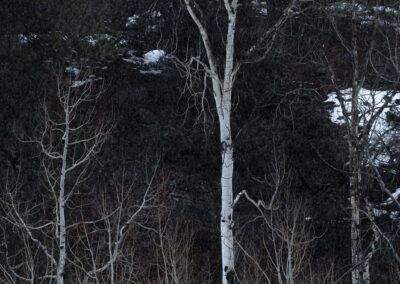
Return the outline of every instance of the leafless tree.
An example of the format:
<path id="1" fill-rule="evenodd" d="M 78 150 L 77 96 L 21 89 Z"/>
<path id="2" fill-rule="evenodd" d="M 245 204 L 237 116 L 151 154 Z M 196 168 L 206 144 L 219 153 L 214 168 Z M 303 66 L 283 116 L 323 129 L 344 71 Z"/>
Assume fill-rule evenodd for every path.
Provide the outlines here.
<path id="1" fill-rule="evenodd" d="M 105 281 L 112 283 L 126 283 L 132 280 L 136 276 L 129 273 L 122 272 L 117 278 L 117 268 L 122 266 L 119 260 L 129 257 L 123 251 L 123 245 L 129 231 L 133 229 L 135 225 L 142 226 L 139 222 L 142 213 L 150 207 L 153 196 L 154 181 L 157 173 L 158 161 L 154 169 L 153 169 L 146 182 L 147 186 L 139 202 L 132 200 L 134 194 L 135 184 L 132 180 L 129 185 L 126 185 L 126 178 L 124 169 L 119 182 L 115 177 L 112 189 L 116 197 L 117 201 L 116 205 L 112 206 L 105 196 L 102 196 L 102 209 L 101 216 L 98 220 L 94 221 L 83 222 L 84 229 L 84 233 L 81 237 L 91 256 L 90 266 L 89 270 L 85 269 L 85 276 L 82 283 L 88 284 L 90 279 L 94 279 L 98 283 Z M 98 245 L 94 245 L 92 236 L 93 234 L 96 241 L 99 237 L 99 228 L 93 225 L 98 223 L 103 223 L 104 227 L 105 240 L 101 242 L 94 242 Z M 105 277 L 98 277 L 98 275 L 104 274 L 104 272 L 108 272 Z M 128 264 L 134 266 L 134 262 Z M 99 251 L 104 251 L 104 253 L 99 253 Z"/>
<path id="2" fill-rule="evenodd" d="M 37 143 L 42 153 L 41 166 L 41 172 L 44 178 L 46 186 L 52 198 L 52 216 L 49 220 L 32 223 L 30 213 L 42 204 L 32 204 L 30 208 L 25 208 L 15 197 L 18 193 L 20 185 L 16 181 L 15 186 L 5 185 L 8 199 L 5 205 L 8 210 L 7 220 L 22 232 L 28 241 L 38 247 L 48 263 L 46 273 L 37 279 L 29 278 L 32 283 L 44 279 L 55 279 L 58 284 L 64 283 L 65 270 L 68 260 L 68 244 L 67 240 L 69 224 L 67 209 L 72 196 L 77 192 L 87 177 L 90 163 L 99 151 L 104 142 L 110 128 L 108 122 L 99 121 L 95 111 L 96 101 L 103 92 L 103 88 L 95 86 L 93 81 L 85 81 L 80 86 L 75 85 L 70 78 L 65 80 L 61 71 L 56 77 L 56 93 L 47 99 L 43 104 L 42 126 L 38 137 L 25 142 Z"/>
<path id="3" fill-rule="evenodd" d="M 398 19 L 395 15 L 393 8 L 382 6 L 373 6 L 365 1 L 357 1 L 353 1 L 328 4 L 324 9 L 343 51 L 351 59 L 350 89 L 346 89 L 340 81 L 337 75 L 342 70 L 337 70 L 326 55 L 325 58 L 329 71 L 331 82 L 336 94 L 336 98 L 341 110 L 341 118 L 346 128 L 349 154 L 351 218 L 352 284 L 370 283 L 369 265 L 370 253 L 363 254 L 360 212 L 361 208 L 360 197 L 363 193 L 362 189 L 366 182 L 363 174 L 368 164 L 374 168 L 375 176 L 379 183 L 382 190 L 389 194 L 394 201 L 392 194 L 382 186 L 382 181 L 375 166 L 379 161 L 379 157 L 382 153 L 382 132 L 379 128 L 384 111 L 393 106 L 392 102 L 396 95 L 399 80 L 397 52 L 398 39 L 397 32 L 392 31 L 393 26 L 399 28 Z M 350 32 L 345 31 L 339 23 L 341 18 L 350 23 Z M 370 149 L 374 149 L 375 157 L 373 162 L 367 154 Z M 395 72 L 383 71 L 377 65 L 395 70 Z M 394 39 L 385 34 L 389 29 L 391 34 L 397 34 Z M 390 83 L 389 91 L 379 91 Z M 363 39 L 367 35 L 367 40 Z"/>
<path id="4" fill-rule="evenodd" d="M 235 78 L 241 64 L 235 61 L 235 35 L 237 27 L 237 19 L 239 0 L 222 0 L 227 19 L 224 48 L 225 54 L 222 58 L 216 58 L 216 52 L 213 47 L 215 45 L 211 41 L 211 35 L 203 19 L 204 15 L 200 5 L 194 0 L 183 0 L 184 4 L 188 13 L 197 27 L 205 50 L 207 63 L 199 57 L 191 57 L 186 67 L 188 78 L 191 78 L 193 70 L 192 63 L 197 66 L 195 70 L 202 69 L 205 71 L 204 80 L 204 89 L 208 79 L 211 81 L 212 89 L 212 94 L 214 99 L 219 121 L 219 123 L 222 163 L 221 164 L 221 219 L 220 224 L 221 236 L 222 284 L 227 284 L 234 281 L 235 273 L 234 262 L 235 264 L 234 251 L 233 218 L 233 209 L 234 199 L 232 182 L 234 170 L 234 160 L 233 156 L 234 150 L 232 135 L 231 121 L 232 99 Z M 263 45 L 268 38 L 274 38 L 276 31 L 285 21 L 288 17 L 289 11 L 296 1 L 292 1 L 275 25 L 266 31 L 261 41 Z M 263 60 L 270 49 L 267 48 L 263 56 L 260 56 L 252 62 Z M 219 67 L 219 62 L 223 62 L 223 68 Z"/>
<path id="5" fill-rule="evenodd" d="M 179 218 L 172 218 L 170 209 L 159 206 L 157 210 L 157 232 L 154 236 L 154 241 L 156 252 L 156 262 L 158 282 L 167 284 L 172 283 L 176 284 L 183 283 L 195 283 L 196 281 L 194 273 L 195 269 L 193 255 L 193 244 L 194 232 L 187 220 Z"/>
<path id="6" fill-rule="evenodd" d="M 246 223 L 244 227 L 255 224 L 256 235 L 254 241 L 236 242 L 243 258 L 242 263 L 244 273 L 241 282 L 244 283 L 268 283 L 291 284 L 304 281 L 308 275 L 309 269 L 311 249 L 311 244 L 315 238 L 312 233 L 311 221 L 311 217 L 306 214 L 305 208 L 301 201 L 294 198 L 291 186 L 291 177 L 290 170 L 286 170 L 282 162 L 284 159 L 279 160 L 276 156 L 273 169 L 267 182 L 272 192 L 268 194 L 271 198 L 267 206 L 264 201 L 260 200 L 257 201 L 251 198 L 246 191 L 242 191 L 235 200 L 235 206 L 242 196 L 257 209 L 258 214 L 251 223 Z"/>

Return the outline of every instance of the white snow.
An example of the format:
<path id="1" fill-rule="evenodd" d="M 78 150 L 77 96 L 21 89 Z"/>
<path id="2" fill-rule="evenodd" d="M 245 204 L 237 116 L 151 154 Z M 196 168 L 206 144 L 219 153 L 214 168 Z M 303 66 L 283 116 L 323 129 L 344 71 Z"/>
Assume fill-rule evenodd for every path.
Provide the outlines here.
<path id="1" fill-rule="evenodd" d="M 380 204 L 380 205 L 385 206 L 389 205 L 393 203 L 393 199 L 390 197 L 389 198 Z M 395 199 L 397 200 L 400 195 L 400 188 L 397 188 L 395 192 L 393 193 L 392 194 L 394 198 Z"/>
<path id="2" fill-rule="evenodd" d="M 267 2 L 265 1 L 254 0 L 250 3 L 252 3 L 252 5 L 256 7 L 259 13 L 259 14 L 266 15 L 264 16 L 268 15 Z"/>
<path id="3" fill-rule="evenodd" d="M 28 38 L 27 36 L 23 34 L 19 34 L 18 37 L 21 43 L 26 44 L 28 42 Z"/>
<path id="4" fill-rule="evenodd" d="M 118 45 L 123 46 L 123 45 L 127 45 L 128 41 L 124 39 L 121 39 L 118 43 Z"/>
<path id="5" fill-rule="evenodd" d="M 127 18 L 127 21 L 125 25 L 127 27 L 129 27 L 137 24 L 137 22 L 140 17 L 140 15 L 136 14 L 135 14 L 130 17 Z M 151 13 L 151 17 L 154 18 L 161 17 L 161 15 L 162 15 L 160 11 L 152 11 Z M 150 12 L 147 12 L 141 15 L 148 14 Z"/>
<path id="6" fill-rule="evenodd" d="M 350 17 L 354 7 L 356 12 L 356 17 L 362 22 L 360 23 L 364 25 L 368 24 L 369 25 L 374 23 L 377 16 L 378 18 L 378 24 L 381 26 L 390 26 L 398 29 L 398 18 L 397 18 L 400 13 L 397 9 L 386 6 L 367 6 L 360 4 L 356 3 L 355 6 L 351 3 L 347 2 L 336 2 L 327 7 L 328 11 L 334 12 L 336 16 L 341 17 Z"/>
<path id="7" fill-rule="evenodd" d="M 260 11 L 260 13 L 264 15 L 268 15 L 268 9 L 266 8 L 261 8 Z"/>
<path id="8" fill-rule="evenodd" d="M 399 211 L 391 211 L 389 215 L 389 218 L 393 220 L 397 220 L 400 213 Z"/>
<path id="9" fill-rule="evenodd" d="M 124 61 L 132 64 L 141 65 L 143 69 L 139 70 L 140 74 L 148 74 L 157 75 L 162 73 L 162 70 L 156 69 L 153 68 L 162 57 L 165 56 L 166 52 L 162 50 L 158 49 L 154 50 L 152 50 L 146 53 L 141 57 L 135 55 L 135 50 L 131 50 L 127 52 L 130 57 L 128 58 L 122 58 Z"/>
<path id="10" fill-rule="evenodd" d="M 379 217 L 385 215 L 387 215 L 389 212 L 386 210 L 373 208 L 372 211 L 375 217 Z"/>
<path id="11" fill-rule="evenodd" d="M 359 13 L 359 16 L 368 13 L 375 12 L 384 13 L 388 15 L 398 16 L 399 12 L 397 9 L 386 6 L 366 6 L 362 4 L 356 3 L 355 2 L 355 6 L 353 6 L 353 3 L 347 2 L 336 2 L 331 5 L 328 8 L 332 10 L 339 10 L 351 13 L 354 7 L 355 7 L 357 12 Z"/>
<path id="12" fill-rule="evenodd" d="M 80 72 L 80 71 L 79 69 L 75 67 L 70 66 L 65 68 L 66 69 L 66 73 L 67 72 L 73 73 L 76 77 Z"/>
<path id="13" fill-rule="evenodd" d="M 86 41 L 93 46 L 97 44 L 99 40 L 103 40 L 103 39 L 107 40 L 111 40 L 112 38 L 112 36 L 108 34 L 94 34 L 96 35 L 91 35 L 84 37 L 85 42 Z"/>
<path id="14" fill-rule="evenodd" d="M 375 217 L 381 217 L 379 216 L 389 215 L 389 218 L 393 220 L 398 220 L 398 219 L 400 212 L 398 211 L 388 211 L 386 210 L 373 208 L 372 210 Z"/>
<path id="15" fill-rule="evenodd" d="M 144 64 L 146 64 L 157 63 L 166 53 L 165 51 L 158 49 L 150 51 L 146 53 L 145 53 L 143 57 L 145 59 L 143 60 Z"/>
<path id="16" fill-rule="evenodd" d="M 28 43 L 29 39 L 37 39 L 38 37 L 38 35 L 33 33 L 29 33 L 28 35 L 20 34 L 18 34 L 18 38 L 21 43 L 24 44 Z"/>
<path id="17" fill-rule="evenodd" d="M 388 142 L 389 138 L 393 136 L 393 133 L 386 119 L 387 112 L 400 107 L 392 102 L 400 98 L 400 93 L 396 93 L 393 97 L 391 102 L 389 102 L 372 126 L 369 138 L 371 148 L 373 148 L 373 152 L 378 153 L 374 158 L 376 163 L 387 163 L 389 160 L 389 156 L 384 153 L 379 152 L 382 148 L 382 143 Z M 364 89 L 361 89 L 359 95 L 359 103 L 358 101 L 360 118 L 360 126 L 365 126 L 369 121 L 386 102 L 386 98 L 391 95 L 391 91 L 380 91 Z M 326 102 L 330 102 L 334 104 L 334 107 L 331 111 L 331 121 L 337 124 L 345 124 L 345 118 L 339 101 L 337 97 L 336 93 L 330 93 Z M 348 114 L 350 121 L 351 101 L 352 88 L 339 91 L 343 94 L 345 112 Z"/>
<path id="18" fill-rule="evenodd" d="M 139 19 L 139 15 L 135 14 L 132 16 L 127 18 L 127 21 L 125 25 L 127 27 L 129 27 L 136 24 L 138 19 Z"/>
<path id="19" fill-rule="evenodd" d="M 96 39 L 92 36 L 88 36 L 84 38 L 86 39 L 85 40 L 90 43 L 90 44 L 94 46 L 95 45 L 97 44 L 98 40 Z"/>
<path id="20" fill-rule="evenodd" d="M 73 81 L 71 87 L 73 88 L 82 86 L 92 81 L 90 80 L 86 80 L 80 81 L 82 80 L 76 80 L 78 81 Z"/>
<path id="21" fill-rule="evenodd" d="M 157 17 L 161 17 L 161 15 L 162 15 L 160 11 L 152 11 L 151 15 L 153 18 Z"/>
<path id="22" fill-rule="evenodd" d="M 74 88 L 83 86 L 89 83 L 95 82 L 96 81 L 103 80 L 103 78 L 101 77 L 97 77 L 96 79 L 95 75 L 88 75 L 89 78 L 85 80 L 78 80 L 72 81 L 72 83 L 71 87 Z"/>
<path id="23" fill-rule="evenodd" d="M 165 51 L 158 49 L 147 52 L 142 56 L 144 57 L 139 57 L 135 55 L 135 50 L 131 50 L 127 52 L 130 57 L 128 58 L 123 58 L 123 60 L 130 63 L 139 64 L 146 64 L 144 65 L 154 64 L 158 62 L 166 53 Z"/>
<path id="24" fill-rule="evenodd" d="M 400 213 L 400 211 L 394 211 L 381 209 L 373 208 L 372 210 L 375 217 L 381 217 L 379 216 L 389 215 L 389 218 L 393 220 L 398 220 Z M 383 202 L 378 205 L 378 207 L 382 207 L 390 205 L 394 202 L 393 201 L 392 197 L 389 197 Z M 393 198 L 397 200 L 399 198 L 400 194 L 400 188 L 397 188 L 392 194 Z"/>
<path id="25" fill-rule="evenodd" d="M 153 69 L 149 70 L 141 70 L 139 71 L 141 75 L 142 74 L 148 74 L 157 75 L 162 73 L 162 70 L 156 70 Z"/>

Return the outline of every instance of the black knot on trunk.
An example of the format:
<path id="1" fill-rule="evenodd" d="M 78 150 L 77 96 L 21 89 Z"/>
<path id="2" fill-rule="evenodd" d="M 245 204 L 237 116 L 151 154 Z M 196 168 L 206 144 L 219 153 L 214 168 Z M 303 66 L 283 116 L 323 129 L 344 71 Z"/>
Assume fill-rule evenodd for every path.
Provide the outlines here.
<path id="1" fill-rule="evenodd" d="M 228 272 L 226 276 L 227 282 L 229 284 L 233 284 L 234 282 L 235 277 L 234 270 L 233 272 L 232 270 Z"/>
<path id="2" fill-rule="evenodd" d="M 228 140 L 229 141 L 225 141 L 221 142 L 222 151 L 225 152 L 229 149 L 227 148 L 232 148 L 232 143 Z"/>

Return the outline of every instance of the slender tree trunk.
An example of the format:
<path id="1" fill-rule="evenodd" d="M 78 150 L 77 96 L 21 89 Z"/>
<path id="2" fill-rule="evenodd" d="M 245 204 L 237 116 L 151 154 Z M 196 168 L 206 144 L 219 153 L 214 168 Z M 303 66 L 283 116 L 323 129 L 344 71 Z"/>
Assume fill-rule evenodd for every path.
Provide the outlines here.
<path id="1" fill-rule="evenodd" d="M 352 0 L 353 9 L 352 14 L 352 19 L 353 23 L 352 27 L 352 48 L 351 52 L 353 69 L 352 86 L 351 111 L 351 120 L 349 138 L 349 158 L 351 175 L 350 178 L 350 191 L 351 213 L 351 244 L 352 264 L 353 268 L 352 275 L 352 284 L 360 284 L 362 281 L 362 276 L 361 272 L 363 265 L 362 248 L 361 244 L 360 225 L 360 202 L 359 198 L 361 181 L 361 143 L 359 143 L 359 124 L 360 120 L 359 115 L 359 94 L 363 83 L 363 79 L 360 80 L 360 70 L 356 27 L 354 23 L 356 20 L 356 1 Z"/>
<path id="2" fill-rule="evenodd" d="M 359 165 L 357 154 L 357 149 L 354 145 L 350 147 L 350 164 L 351 168 L 350 187 L 351 216 L 351 251 L 353 271 L 352 272 L 352 284 L 360 284 L 361 282 L 362 251 L 361 244 L 360 230 L 359 193 L 359 184 L 361 175 Z"/>
<path id="3" fill-rule="evenodd" d="M 65 130 L 64 135 L 62 139 L 64 140 L 64 145 L 62 157 L 62 163 L 60 179 L 60 189 L 58 201 L 59 213 L 59 224 L 57 224 L 59 228 L 58 232 L 59 246 L 59 259 L 58 263 L 56 279 L 57 279 L 57 284 L 64 284 L 64 274 L 66 255 L 66 231 L 65 208 L 65 181 L 67 166 L 68 145 L 69 141 L 69 111 L 68 107 L 65 111 Z"/>
<path id="4" fill-rule="evenodd" d="M 62 157 L 62 163 L 60 179 L 60 190 L 58 203 L 59 209 L 59 225 L 58 235 L 59 241 L 59 259 L 58 263 L 56 279 L 57 279 L 57 284 L 64 284 L 64 275 L 66 256 L 66 231 L 65 208 L 65 182 L 67 167 L 67 161 L 69 138 L 69 111 L 68 106 L 65 110 L 65 130 L 64 135 L 62 139 L 64 140 L 64 145 Z M 70 98 L 66 98 L 67 100 Z"/>
<path id="5" fill-rule="evenodd" d="M 233 159 L 233 146 L 231 137 L 230 120 L 229 116 L 224 119 L 220 119 L 221 123 L 220 127 L 222 151 L 221 189 L 222 187 L 221 198 L 221 248 L 222 258 L 223 280 L 223 284 L 229 283 L 233 277 L 234 270 L 233 229 L 232 231 L 233 225 L 233 189 L 232 184 L 234 160 Z"/>
<path id="6" fill-rule="evenodd" d="M 225 66 L 223 76 L 218 75 L 217 61 L 215 60 L 211 45 L 206 28 L 203 25 L 191 6 L 192 0 L 185 0 L 186 7 L 190 15 L 197 26 L 201 35 L 206 52 L 208 61 L 208 72 L 212 82 L 213 92 L 219 120 L 220 132 L 220 140 L 222 149 L 221 184 L 221 247 L 222 269 L 222 284 L 229 284 L 234 282 L 234 263 L 233 214 L 233 188 L 232 184 L 234 160 L 233 159 L 233 147 L 230 114 L 231 116 L 231 98 L 235 72 L 234 67 L 234 46 L 238 0 L 223 0 L 228 17 L 228 25 L 225 48 Z"/>
<path id="7" fill-rule="evenodd" d="M 351 250 L 353 271 L 352 272 L 352 284 L 359 284 L 362 282 L 361 273 L 363 265 L 362 251 L 360 229 L 360 201 L 359 199 L 361 179 L 361 167 L 360 154 L 361 152 L 359 140 L 360 133 L 359 132 L 359 94 L 361 87 L 359 84 L 359 69 L 356 39 L 355 35 L 353 35 L 353 48 L 352 52 L 353 60 L 353 74 L 351 106 L 351 120 L 349 138 L 349 154 L 350 170 L 351 174 L 350 179 L 350 191 L 351 213 Z"/>

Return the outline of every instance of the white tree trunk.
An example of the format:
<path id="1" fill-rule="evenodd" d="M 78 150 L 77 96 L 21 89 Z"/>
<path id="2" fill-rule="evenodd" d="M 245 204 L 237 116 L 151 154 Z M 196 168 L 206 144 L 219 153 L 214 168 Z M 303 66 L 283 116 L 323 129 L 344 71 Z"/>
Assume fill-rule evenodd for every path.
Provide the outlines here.
<path id="1" fill-rule="evenodd" d="M 69 123 L 70 125 L 69 116 L 69 111 L 68 106 L 65 110 L 65 130 L 64 135 L 62 139 L 64 140 L 64 145 L 62 157 L 62 164 L 60 176 L 60 189 L 58 201 L 58 205 L 59 209 L 58 212 L 59 216 L 57 216 L 59 221 L 57 225 L 59 228 L 58 232 L 59 248 L 59 258 L 56 277 L 57 281 L 57 284 L 64 284 L 64 273 L 66 258 L 66 231 L 65 208 L 65 181 L 67 166 L 67 162 L 69 139 Z M 68 101 L 65 105 L 69 106 Z M 69 100 L 69 97 L 66 98 Z"/>
<path id="2" fill-rule="evenodd" d="M 45 103 L 43 108 L 44 112 L 44 128 L 39 139 L 31 141 L 39 143 L 44 157 L 42 161 L 43 170 L 47 186 L 51 191 L 55 202 L 54 211 L 54 219 L 46 224 L 37 226 L 28 225 L 20 215 L 11 195 L 11 207 L 14 214 L 16 223 L 40 249 L 51 263 L 47 265 L 47 269 L 43 279 L 54 279 L 57 284 L 63 284 L 67 260 L 67 228 L 65 211 L 68 200 L 77 186 L 82 180 L 87 169 L 83 167 L 79 176 L 74 176 L 70 187 L 67 183 L 68 173 L 84 164 L 89 162 L 90 158 L 97 153 L 97 149 L 102 145 L 108 127 L 106 123 L 94 128 L 89 128 L 94 117 L 90 115 L 82 118 L 77 113 L 86 102 L 94 101 L 102 92 L 93 93 L 91 83 L 86 84 L 83 89 L 74 91 L 71 80 L 66 87 L 61 74 L 56 77 L 58 90 L 57 97 L 63 112 L 58 114 L 57 108 L 49 112 Z M 46 247 L 39 238 L 34 237 L 33 231 L 48 235 L 48 227 L 53 225 L 56 244 Z M 93 109 L 84 108 L 88 113 L 93 114 Z M 88 129 L 93 135 L 87 136 Z M 74 126 L 70 125 L 74 119 Z"/>
<path id="3" fill-rule="evenodd" d="M 355 35 L 354 26 L 353 29 L 352 49 L 353 65 L 352 91 L 351 108 L 351 121 L 349 135 L 349 156 L 351 176 L 350 177 L 350 190 L 351 212 L 351 247 L 353 271 L 352 272 L 352 284 L 360 284 L 362 280 L 361 277 L 361 273 L 363 261 L 361 242 L 360 221 L 360 202 L 359 198 L 361 181 L 361 163 L 360 159 L 361 147 L 359 140 L 359 118 L 359 94 L 361 87 L 359 76 L 359 67 L 357 45 L 357 40 Z"/>
<path id="4" fill-rule="evenodd" d="M 353 270 L 352 271 L 352 284 L 361 284 L 361 270 L 362 260 L 361 249 L 360 226 L 359 201 L 358 192 L 352 191 L 352 185 L 351 188 L 351 250 Z M 351 177 L 351 179 L 355 179 L 355 177 Z"/>
<path id="5" fill-rule="evenodd" d="M 220 140 L 222 148 L 221 190 L 221 247 L 222 269 L 222 283 L 227 284 L 232 283 L 234 278 L 234 260 L 233 217 L 233 188 L 232 184 L 234 159 L 233 158 L 233 148 L 230 116 L 231 110 L 231 98 L 235 72 L 234 69 L 234 45 L 236 21 L 236 13 L 238 4 L 238 0 L 224 0 L 224 4 L 228 15 L 228 23 L 227 38 L 225 48 L 225 67 L 223 77 L 218 75 L 217 63 L 213 54 L 207 31 L 194 11 L 189 0 L 185 0 L 186 7 L 193 20 L 197 26 L 201 35 L 206 52 L 208 61 L 208 67 L 207 71 L 212 81 L 213 93 L 216 105 L 220 126 Z"/>
<path id="6" fill-rule="evenodd" d="M 233 189 L 232 185 L 233 171 L 233 167 L 234 163 L 233 158 L 233 148 L 231 136 L 230 122 L 230 118 L 226 117 L 225 119 L 220 119 L 221 123 L 220 127 L 222 151 L 221 190 L 222 188 L 221 197 L 221 250 L 222 258 L 223 280 L 223 284 L 229 283 L 228 280 L 233 277 L 234 269 L 234 255 L 233 242 L 234 244 L 233 235 Z"/>

